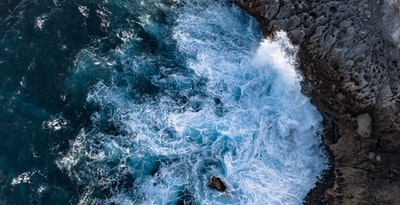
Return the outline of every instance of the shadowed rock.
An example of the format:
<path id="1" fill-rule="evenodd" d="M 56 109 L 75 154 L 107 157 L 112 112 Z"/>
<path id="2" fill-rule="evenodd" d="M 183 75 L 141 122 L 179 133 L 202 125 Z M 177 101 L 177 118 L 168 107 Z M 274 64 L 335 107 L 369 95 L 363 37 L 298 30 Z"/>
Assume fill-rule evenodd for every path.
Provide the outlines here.
<path id="1" fill-rule="evenodd" d="M 311 98 L 312 103 L 322 112 L 331 116 L 341 138 L 334 144 L 330 144 L 329 148 L 333 153 L 336 179 L 333 187 L 329 188 L 318 200 L 309 204 L 395 204 L 399 202 L 400 184 L 400 132 L 400 19 L 398 0 L 357 0 L 339 1 L 317 0 L 236 0 L 236 3 L 252 15 L 259 21 L 265 36 L 272 37 L 276 31 L 282 30 L 287 32 L 289 37 L 293 43 L 299 45 L 299 70 L 304 76 L 303 88 Z M 375 153 L 380 159 L 368 157 L 370 153 Z"/>
<path id="2" fill-rule="evenodd" d="M 213 176 L 212 177 L 208 184 L 209 187 L 217 190 L 221 192 L 225 192 L 226 191 L 226 187 L 220 178 Z"/>

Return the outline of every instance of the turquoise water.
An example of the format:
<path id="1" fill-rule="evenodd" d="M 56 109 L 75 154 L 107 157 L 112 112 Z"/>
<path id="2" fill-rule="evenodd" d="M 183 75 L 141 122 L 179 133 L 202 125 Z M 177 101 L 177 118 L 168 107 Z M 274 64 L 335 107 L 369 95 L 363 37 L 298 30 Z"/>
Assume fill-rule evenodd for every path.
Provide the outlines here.
<path id="1" fill-rule="evenodd" d="M 26 1 L 10 1 L 0 4 L 1 36 L 0 65 L 0 125 L 2 142 L 0 146 L 0 204 L 300 204 L 328 164 L 320 139 L 322 117 L 300 90 L 300 78 L 294 70 L 296 48 L 289 43 L 283 32 L 274 40 L 264 40 L 256 21 L 231 3 L 224 1 L 188 0 L 141 0 L 68 1 L 55 0 L 42 2 Z M 228 191 L 221 193 L 207 186 L 212 176 L 218 176 L 225 184 Z"/>

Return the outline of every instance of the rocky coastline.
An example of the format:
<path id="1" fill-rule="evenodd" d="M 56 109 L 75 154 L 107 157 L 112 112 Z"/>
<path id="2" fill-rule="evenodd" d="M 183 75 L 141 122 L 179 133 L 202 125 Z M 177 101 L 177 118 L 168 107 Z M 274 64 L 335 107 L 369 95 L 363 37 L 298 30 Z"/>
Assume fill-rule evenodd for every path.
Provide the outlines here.
<path id="1" fill-rule="evenodd" d="M 397 204 L 400 200 L 400 16 L 398 0 L 353 0 L 339 1 L 317 0 L 235 0 L 235 3 L 257 19 L 265 36 L 273 38 L 275 31 L 285 31 L 292 42 L 299 46 L 299 71 L 303 76 L 303 92 L 311 97 L 311 102 L 326 116 L 326 120 L 332 121 L 323 140 L 332 156 L 333 169 L 325 175 L 325 183 L 321 183 L 305 199 L 305 204 Z"/>

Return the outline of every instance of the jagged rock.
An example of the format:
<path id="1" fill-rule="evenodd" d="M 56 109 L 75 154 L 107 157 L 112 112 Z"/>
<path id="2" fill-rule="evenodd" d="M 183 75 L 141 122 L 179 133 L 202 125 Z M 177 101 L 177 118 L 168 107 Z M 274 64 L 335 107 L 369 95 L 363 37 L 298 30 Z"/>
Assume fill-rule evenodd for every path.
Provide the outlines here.
<path id="1" fill-rule="evenodd" d="M 329 115 L 333 120 L 341 137 L 333 144 L 328 145 L 334 156 L 335 175 L 336 179 L 333 187 L 328 189 L 315 204 L 397 204 L 400 198 L 394 193 L 400 193 L 400 162 L 398 158 L 400 154 L 400 16 L 398 0 L 358 0 L 340 1 L 318 0 L 235 0 L 235 2 L 258 20 L 265 36 L 273 36 L 276 31 L 283 30 L 287 32 L 291 41 L 299 46 L 299 69 L 304 77 L 303 87 L 311 88 L 310 96 L 312 102 L 320 111 Z M 374 160 L 369 159 L 369 153 L 374 153 Z"/>
<path id="2" fill-rule="evenodd" d="M 211 180 L 209 181 L 208 186 L 221 192 L 225 192 L 226 191 L 226 187 L 222 181 L 219 177 L 212 176 Z"/>

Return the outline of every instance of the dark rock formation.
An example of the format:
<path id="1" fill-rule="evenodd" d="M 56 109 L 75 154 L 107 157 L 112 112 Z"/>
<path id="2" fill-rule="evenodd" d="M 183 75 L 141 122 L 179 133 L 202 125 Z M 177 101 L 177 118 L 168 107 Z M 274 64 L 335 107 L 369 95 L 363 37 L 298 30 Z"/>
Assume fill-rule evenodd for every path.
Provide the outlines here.
<path id="1" fill-rule="evenodd" d="M 208 186 L 221 192 L 225 192 L 226 191 L 226 187 L 220 178 L 213 176 L 212 177 L 210 181 L 209 180 Z"/>
<path id="2" fill-rule="evenodd" d="M 299 68 L 304 77 L 303 88 L 309 88 L 312 103 L 322 112 L 328 114 L 333 120 L 341 137 L 333 144 L 328 145 L 334 157 L 335 177 L 334 185 L 323 193 L 318 200 L 310 203 L 321 204 L 397 204 L 400 200 L 400 51 L 400 19 L 399 8 L 397 0 L 347 0 L 339 1 L 317 0 L 236 0 L 235 2 L 256 18 L 260 23 L 265 36 L 273 36 L 276 31 L 282 30 L 287 32 L 289 37 L 293 43 L 299 45 Z M 323 139 L 328 142 L 333 140 Z"/>

